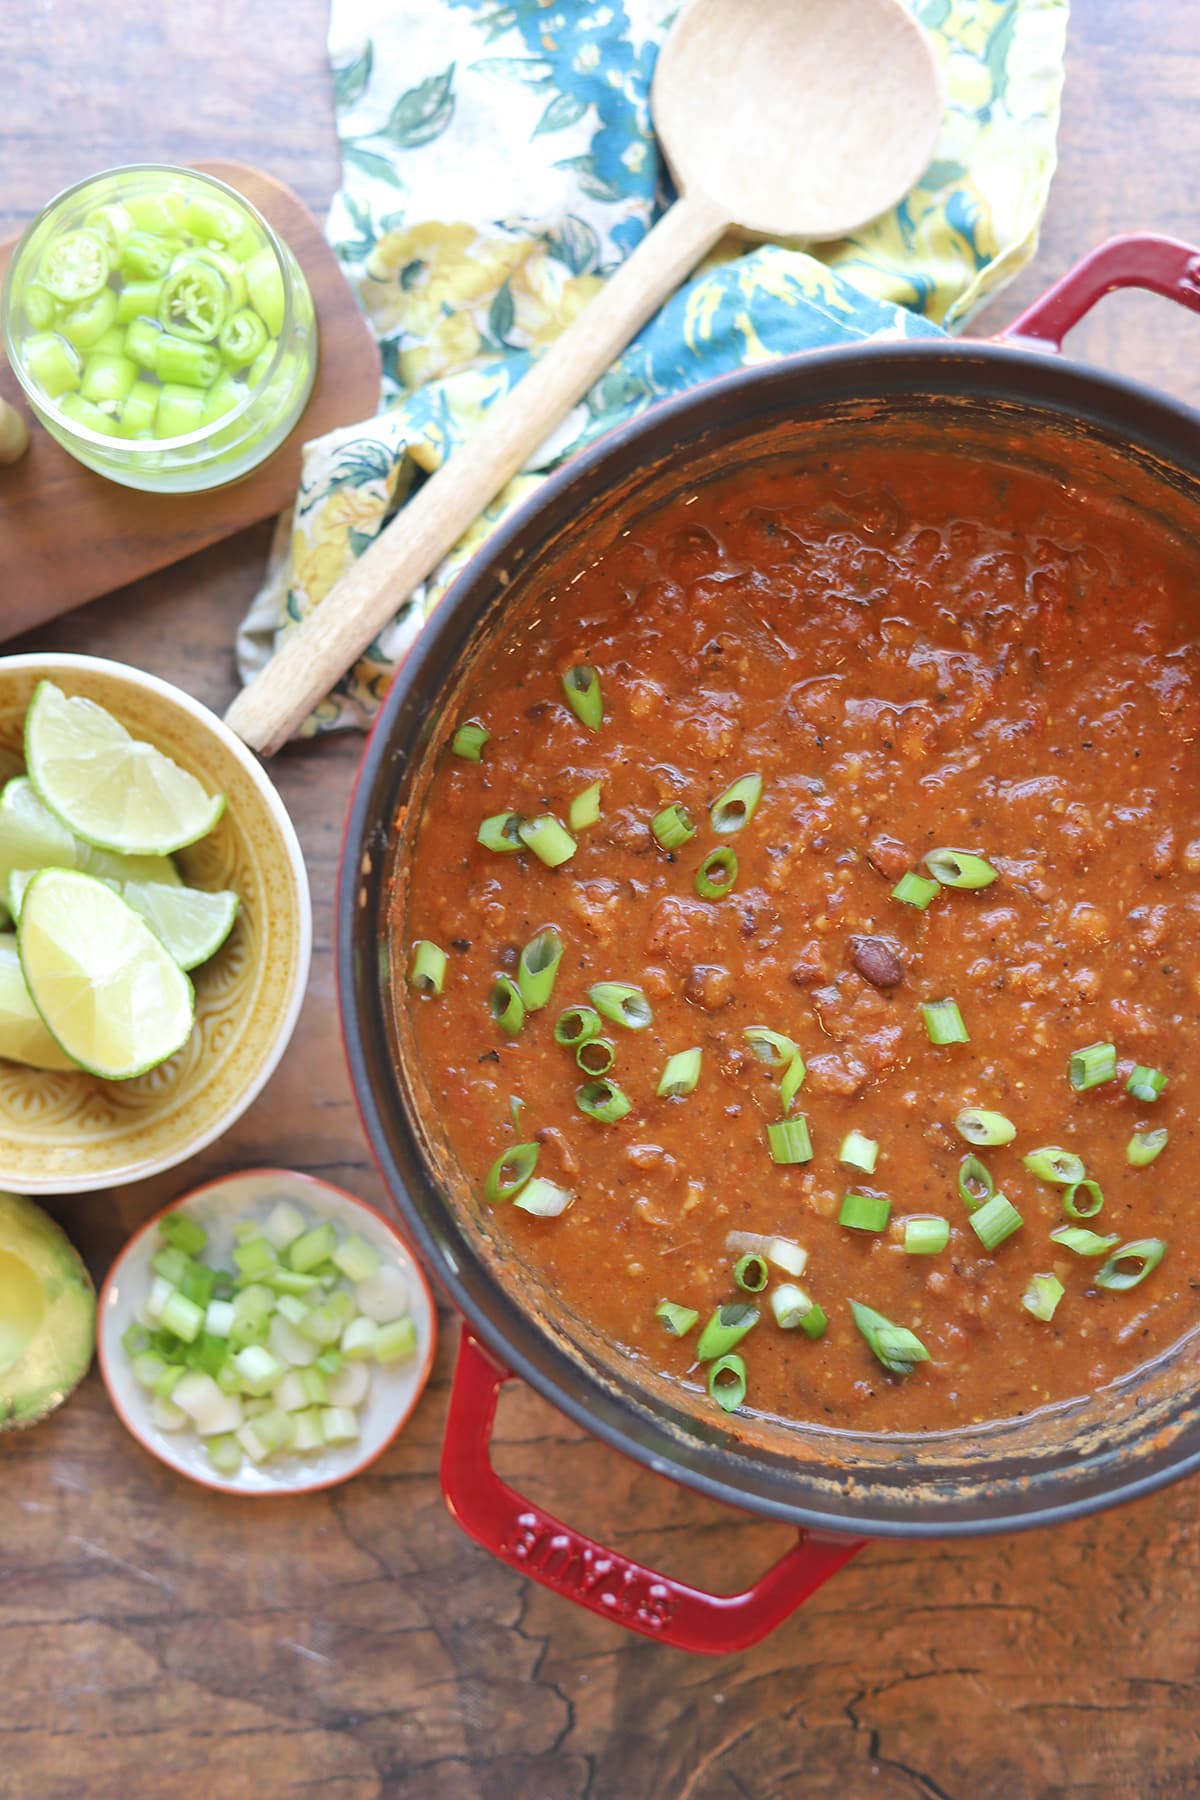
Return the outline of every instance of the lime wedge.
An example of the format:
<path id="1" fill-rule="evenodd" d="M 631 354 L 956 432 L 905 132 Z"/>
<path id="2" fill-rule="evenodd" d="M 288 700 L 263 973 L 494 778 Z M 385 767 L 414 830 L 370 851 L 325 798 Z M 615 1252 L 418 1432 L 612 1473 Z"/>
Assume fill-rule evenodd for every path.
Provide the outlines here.
<path id="1" fill-rule="evenodd" d="M 196 778 L 148 743 L 136 739 L 104 709 L 84 697 L 68 697 L 53 684 L 45 680 L 37 685 L 25 722 L 26 765 L 38 796 L 56 817 L 86 843 L 121 854 L 168 854 L 206 835 L 216 824 L 225 806 L 224 795 L 210 795 Z"/>
<path id="2" fill-rule="evenodd" d="M 165 855 L 124 856 L 93 847 L 74 835 L 43 804 L 27 776 L 17 776 L 7 782 L 0 793 L 0 895 L 6 890 L 11 875 L 17 871 L 33 872 L 46 866 L 74 868 L 112 881 L 134 880 L 179 885 L 182 879 L 173 861 Z"/>
<path id="3" fill-rule="evenodd" d="M 21 968 L 16 936 L 10 933 L 0 934 L 0 1057 L 47 1070 L 65 1070 L 78 1068 L 48 1032 L 30 997 Z"/>
<path id="4" fill-rule="evenodd" d="M 29 885 L 24 896 L 18 934 L 21 965 L 29 992 L 45 1024 L 62 1049 L 89 1072 L 112 1080 L 127 1079 L 158 1065 L 180 1048 L 191 1032 L 194 1014 L 193 986 L 145 922 L 101 881 L 75 871 L 44 869 Z"/>
<path id="5" fill-rule="evenodd" d="M 213 892 L 181 886 L 176 887 L 131 881 L 124 884 L 121 890 L 122 897 L 147 923 L 182 970 L 189 970 L 208 960 L 225 941 L 233 927 L 239 904 L 237 895 L 229 890 Z"/>

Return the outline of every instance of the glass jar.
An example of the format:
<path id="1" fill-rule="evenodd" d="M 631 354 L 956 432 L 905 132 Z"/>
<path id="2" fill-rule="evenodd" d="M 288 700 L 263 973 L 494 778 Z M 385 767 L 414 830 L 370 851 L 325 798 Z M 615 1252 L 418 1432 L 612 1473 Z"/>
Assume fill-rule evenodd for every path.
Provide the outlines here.
<path id="1" fill-rule="evenodd" d="M 104 171 L 60 193 L 26 229 L 9 263 L 0 298 L 0 324 L 5 352 L 38 420 L 73 457 L 112 481 L 135 488 L 176 493 L 213 488 L 234 481 L 262 462 L 287 437 L 303 411 L 315 377 L 318 345 L 312 298 L 295 256 L 255 209 L 229 185 L 191 169 L 136 163 Z"/>

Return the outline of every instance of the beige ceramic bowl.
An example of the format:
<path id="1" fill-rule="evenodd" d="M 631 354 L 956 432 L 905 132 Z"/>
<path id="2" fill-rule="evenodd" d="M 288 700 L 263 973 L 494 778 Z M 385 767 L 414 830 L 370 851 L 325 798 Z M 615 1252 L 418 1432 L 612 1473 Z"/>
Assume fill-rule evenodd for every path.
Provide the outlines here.
<path id="1" fill-rule="evenodd" d="M 125 665 L 80 655 L 0 657 L 0 776 L 17 771 L 25 712 L 37 682 L 48 678 L 70 695 L 84 695 L 111 711 L 130 731 L 156 745 L 205 784 L 226 794 L 229 803 L 213 834 L 177 854 L 183 877 L 197 887 L 233 889 L 242 901 L 233 931 L 214 959 L 194 971 L 197 1021 L 190 1040 L 177 1055 L 144 1076 L 114 1083 L 79 1073 L 51 1073 L 0 1060 L 0 1186 L 30 1195 L 101 1189 L 145 1177 L 181 1163 L 217 1138 L 250 1104 L 273 1072 L 292 1034 L 305 989 L 311 954 L 311 909 L 306 871 L 298 840 L 282 803 L 257 761 L 215 715 L 178 689 Z"/>

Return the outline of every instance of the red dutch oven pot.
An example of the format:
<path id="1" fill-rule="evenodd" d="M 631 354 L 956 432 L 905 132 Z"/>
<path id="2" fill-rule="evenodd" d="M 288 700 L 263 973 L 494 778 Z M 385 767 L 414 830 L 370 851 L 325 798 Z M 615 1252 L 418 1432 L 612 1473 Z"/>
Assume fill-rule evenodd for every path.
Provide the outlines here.
<path id="1" fill-rule="evenodd" d="M 749 456 L 766 441 L 792 451 L 899 419 L 939 441 L 1040 443 L 1071 482 L 1094 481 L 1148 506 L 1200 540 L 1200 430 L 1196 414 L 1148 389 L 1049 355 L 1097 300 L 1116 287 L 1144 287 L 1200 312 L 1200 252 L 1161 236 L 1128 236 L 1101 246 L 1022 314 L 999 340 L 890 343 L 816 352 L 736 373 L 659 404 L 556 472 L 532 501 L 490 537 L 430 621 L 392 686 L 365 750 L 343 850 L 338 917 L 339 993 L 347 1051 L 362 1118 L 389 1190 L 426 1265 L 464 1317 L 440 1471 L 447 1505 L 465 1530 L 514 1569 L 609 1619 L 668 1645 L 712 1654 L 742 1649 L 764 1636 L 874 1536 L 940 1537 L 1006 1531 L 1063 1520 L 1152 1491 L 1200 1466 L 1200 1333 L 1128 1380 L 1071 1406 L 977 1431 L 888 1438 L 766 1421 L 715 1422 L 696 1400 L 592 1336 L 510 1259 L 449 1153 L 393 1001 L 388 922 L 402 905 L 407 843 L 425 779 L 455 719 L 454 697 L 558 549 L 597 522 L 615 525 L 666 480 L 677 489 Z M 797 1525 L 798 1543 L 746 1592 L 718 1596 L 664 1576 L 591 1540 L 515 1492 L 492 1468 L 488 1447 L 500 1388 L 516 1374 L 580 1424 L 649 1467 L 722 1501 Z"/>

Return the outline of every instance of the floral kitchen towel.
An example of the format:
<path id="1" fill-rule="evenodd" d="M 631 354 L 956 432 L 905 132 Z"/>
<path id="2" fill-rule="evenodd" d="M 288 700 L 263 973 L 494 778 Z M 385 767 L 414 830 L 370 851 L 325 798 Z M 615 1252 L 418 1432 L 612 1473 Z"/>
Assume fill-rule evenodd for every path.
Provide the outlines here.
<path id="1" fill-rule="evenodd" d="M 379 338 L 385 374 L 380 415 L 307 445 L 299 498 L 280 526 L 267 578 L 238 637 L 239 671 L 248 680 L 361 553 L 425 474 L 437 468 L 642 237 L 670 197 L 650 122 L 649 93 L 656 52 L 677 6 L 673 0 L 332 0 L 330 42 L 344 181 L 330 213 L 329 234 Z M 724 243 L 636 339 L 373 644 L 304 726 L 303 735 L 371 721 L 394 669 L 448 583 L 488 533 L 561 459 L 661 397 L 733 368 L 819 346 L 954 331 L 1031 257 L 1053 172 L 1068 0 L 906 0 L 931 37 L 944 71 L 948 107 L 933 162 L 900 206 L 851 237 L 830 245 Z"/>

